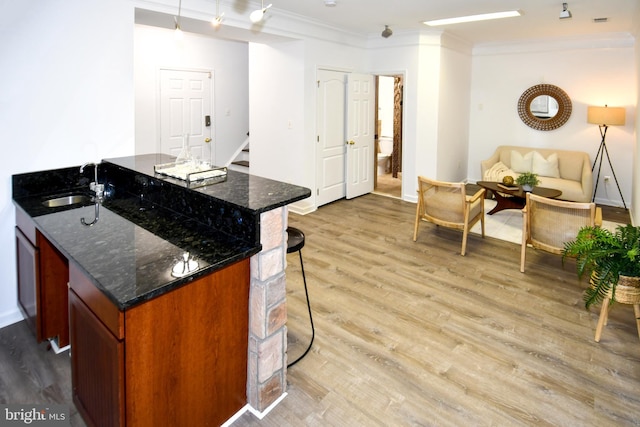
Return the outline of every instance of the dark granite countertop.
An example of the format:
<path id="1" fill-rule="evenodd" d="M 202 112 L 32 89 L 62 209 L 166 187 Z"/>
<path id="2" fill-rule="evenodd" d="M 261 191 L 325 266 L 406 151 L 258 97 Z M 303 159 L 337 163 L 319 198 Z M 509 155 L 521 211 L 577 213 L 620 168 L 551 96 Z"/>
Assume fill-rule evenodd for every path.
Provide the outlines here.
<path id="1" fill-rule="evenodd" d="M 80 266 L 96 286 L 103 291 L 120 310 L 124 310 L 199 277 L 257 253 L 260 248 L 211 229 L 186 218 L 171 217 L 152 209 L 137 212 L 121 200 L 99 206 L 99 219 L 94 226 L 81 225 L 81 217 L 90 223 L 95 217 L 94 205 L 71 209 L 35 217 L 34 221 L 43 234 L 59 248 L 67 258 Z M 182 261 L 185 251 L 198 263 L 198 269 L 187 277 L 177 278 L 171 275 L 174 264 Z"/>
<path id="2" fill-rule="evenodd" d="M 32 218 L 42 233 L 69 259 L 76 263 L 100 290 L 122 311 L 149 299 L 259 252 L 259 214 L 310 196 L 308 189 L 229 170 L 228 181 L 191 190 L 178 179 L 154 176 L 153 165 L 173 159 L 164 155 L 146 155 L 105 160 L 100 166 L 108 184 L 115 183 L 114 196 L 107 197 L 98 208 L 99 220 L 92 226 L 82 225 L 81 218 L 91 223 L 95 216 L 95 205 L 91 203 L 48 209 L 41 204 L 43 200 L 55 194 L 86 191 L 88 179 L 78 176 L 78 167 L 13 175 L 14 203 Z M 174 266 L 182 260 L 186 251 L 198 262 L 198 269 L 185 277 L 176 278 L 171 274 Z M 110 170 L 114 164 L 118 170 Z"/>
<path id="3" fill-rule="evenodd" d="M 208 186 L 192 189 L 192 191 L 220 200 L 239 207 L 245 208 L 257 213 L 268 211 L 309 197 L 311 193 L 307 188 L 231 170 L 228 170 L 228 176 L 226 181 Z M 159 178 L 154 172 L 154 165 L 167 163 L 173 161 L 175 157 L 163 154 L 147 154 L 128 157 L 104 159 L 105 161 L 149 176 L 153 176 L 176 185 L 186 188 L 186 183 L 177 179 L 164 176 Z"/>

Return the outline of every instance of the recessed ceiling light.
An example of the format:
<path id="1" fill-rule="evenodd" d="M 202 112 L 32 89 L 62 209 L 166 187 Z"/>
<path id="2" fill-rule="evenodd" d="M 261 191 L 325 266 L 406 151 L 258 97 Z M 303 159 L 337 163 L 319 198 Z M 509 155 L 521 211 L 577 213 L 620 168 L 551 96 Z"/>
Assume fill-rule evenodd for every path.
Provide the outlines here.
<path id="1" fill-rule="evenodd" d="M 446 25 L 453 24 L 471 22 L 504 18 L 521 16 L 521 12 L 518 10 L 508 11 L 473 15 L 450 18 L 441 19 L 429 21 L 424 21 L 425 25 L 432 26 Z"/>

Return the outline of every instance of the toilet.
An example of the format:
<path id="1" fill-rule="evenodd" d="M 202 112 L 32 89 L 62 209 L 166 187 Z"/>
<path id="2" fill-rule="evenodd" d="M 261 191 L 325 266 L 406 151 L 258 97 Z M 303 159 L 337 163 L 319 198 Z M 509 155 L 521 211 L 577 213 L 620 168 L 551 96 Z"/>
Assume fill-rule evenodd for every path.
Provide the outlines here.
<path id="1" fill-rule="evenodd" d="M 389 137 L 381 137 L 379 141 L 379 151 L 377 155 L 377 171 L 378 175 L 386 174 L 391 172 L 391 158 L 393 150 L 393 139 Z"/>

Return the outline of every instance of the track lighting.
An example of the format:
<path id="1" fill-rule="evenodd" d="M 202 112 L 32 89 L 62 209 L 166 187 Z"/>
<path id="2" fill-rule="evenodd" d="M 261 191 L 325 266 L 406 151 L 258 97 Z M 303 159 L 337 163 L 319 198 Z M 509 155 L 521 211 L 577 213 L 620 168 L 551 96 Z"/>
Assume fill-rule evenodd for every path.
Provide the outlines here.
<path id="1" fill-rule="evenodd" d="M 219 9 L 219 0 L 216 0 L 216 16 L 212 19 L 211 23 L 214 27 L 218 27 L 222 23 L 224 15 L 224 11 L 221 15 Z"/>
<path id="2" fill-rule="evenodd" d="M 258 9 L 254 11 L 250 14 L 250 20 L 252 23 L 256 23 L 260 22 L 263 18 L 263 17 L 267 10 L 268 9 L 273 5 L 271 4 L 267 5 L 269 6 L 264 7 L 264 0 L 261 0 L 261 5 L 262 5 L 261 9 Z"/>
<path id="3" fill-rule="evenodd" d="M 177 17 L 175 15 L 174 18 L 175 27 L 174 38 L 177 40 L 182 40 L 184 36 L 180 26 L 181 10 L 181 0 L 179 2 L 178 14 Z"/>
<path id="4" fill-rule="evenodd" d="M 382 31 L 381 36 L 385 38 L 386 38 L 390 37 L 393 33 L 393 32 L 389 27 L 388 25 L 385 25 L 385 29 Z"/>
<path id="5" fill-rule="evenodd" d="M 563 9 L 560 13 L 559 19 L 565 19 L 572 18 L 572 14 L 571 13 L 568 9 L 568 3 L 562 3 Z"/>

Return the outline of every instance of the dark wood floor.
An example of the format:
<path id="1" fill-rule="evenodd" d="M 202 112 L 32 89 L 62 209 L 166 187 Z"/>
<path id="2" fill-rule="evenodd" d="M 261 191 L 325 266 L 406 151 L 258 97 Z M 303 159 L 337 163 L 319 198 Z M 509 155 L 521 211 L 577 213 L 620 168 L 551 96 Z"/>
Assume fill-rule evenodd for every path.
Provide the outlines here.
<path id="1" fill-rule="evenodd" d="M 70 360 L 68 351 L 56 355 L 50 348 L 48 343 L 37 344 L 25 321 L 22 321 L 0 329 L 0 404 L 45 404 L 49 403 L 69 405 L 70 422 L 72 426 L 81 426 L 85 425 L 72 402 L 71 393 L 71 383 Z"/>
<path id="2" fill-rule="evenodd" d="M 578 282 L 573 261 L 563 264 L 558 256 L 532 250 L 527 256 L 527 273 L 519 273 L 519 245 L 470 234 L 466 257 L 460 257 L 460 232 L 423 224 L 417 242 L 412 241 L 415 204 L 384 196 L 368 195 L 349 201 L 342 200 L 322 207 L 316 212 L 303 216 L 291 214 L 288 223 L 305 231 L 307 238 L 303 253 L 317 337 L 309 354 L 287 372 L 288 396 L 261 420 L 246 412 L 233 426 L 281 426 L 498 425 L 588 425 L 599 426 L 640 425 L 640 344 L 631 307 L 615 305 L 600 343 L 593 342 L 598 310 L 585 311 L 582 301 L 583 284 Z M 74 426 L 84 426 L 71 401 L 69 353 L 56 355 L 43 344 L 37 345 L 23 321 L 0 330 L 0 403 L 68 403 Z M 298 254 L 287 256 L 289 359 L 293 360 L 304 351 L 311 335 Z M 624 218 L 623 212 L 603 212 L 607 220 Z"/>

